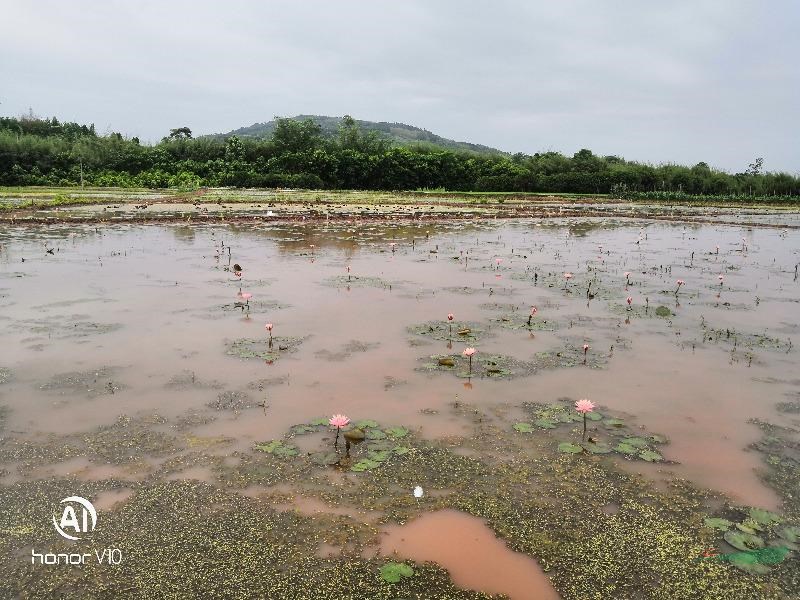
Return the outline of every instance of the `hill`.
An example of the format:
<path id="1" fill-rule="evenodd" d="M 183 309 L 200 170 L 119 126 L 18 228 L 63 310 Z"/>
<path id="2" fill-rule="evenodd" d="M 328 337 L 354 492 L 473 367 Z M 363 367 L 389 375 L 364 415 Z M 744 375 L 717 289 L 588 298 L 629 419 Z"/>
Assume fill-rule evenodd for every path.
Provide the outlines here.
<path id="1" fill-rule="evenodd" d="M 361 130 L 367 132 L 373 131 L 381 138 L 398 145 L 417 145 L 436 146 L 450 150 L 467 151 L 482 154 L 504 155 L 503 151 L 483 145 L 456 141 L 442 137 L 424 129 L 401 123 L 354 120 Z M 201 137 L 223 140 L 231 136 L 255 138 L 268 138 L 272 136 L 276 121 L 257 123 L 225 133 L 207 135 Z M 311 119 L 321 127 L 323 136 L 332 138 L 338 135 L 342 117 L 335 117 L 316 115 L 298 115 L 290 118 L 298 121 Z"/>

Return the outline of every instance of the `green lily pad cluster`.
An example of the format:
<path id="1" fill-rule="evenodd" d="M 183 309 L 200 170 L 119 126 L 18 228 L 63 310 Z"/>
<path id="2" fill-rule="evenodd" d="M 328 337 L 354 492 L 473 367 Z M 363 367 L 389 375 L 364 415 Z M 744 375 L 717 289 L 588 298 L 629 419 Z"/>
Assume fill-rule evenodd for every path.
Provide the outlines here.
<path id="1" fill-rule="evenodd" d="M 783 352 L 788 352 L 794 347 L 791 341 L 788 337 L 783 339 L 762 334 L 747 333 L 730 328 L 717 328 L 709 327 L 707 324 L 702 327 L 700 343 L 715 344 L 724 344 L 731 347 L 741 347 L 747 349 L 769 350 Z"/>
<path id="2" fill-rule="evenodd" d="M 797 501 L 798 495 L 797 491 L 800 487 L 800 456 L 796 439 L 797 430 L 793 427 L 787 427 L 767 422 L 757 419 L 752 419 L 747 422 L 757 425 L 761 430 L 763 435 L 761 439 L 751 445 L 750 449 L 757 451 L 762 455 L 764 461 L 768 467 L 762 475 L 764 479 L 781 497 L 787 505 Z"/>
<path id="3" fill-rule="evenodd" d="M 596 369 L 604 368 L 608 361 L 609 357 L 606 353 L 592 348 L 585 355 L 581 346 L 571 343 L 566 343 L 562 348 L 557 350 L 537 352 L 532 358 L 532 362 L 536 370 L 547 369 L 569 368 L 579 366 L 583 366 Z"/>
<path id="4" fill-rule="evenodd" d="M 654 435 L 642 436 L 633 434 L 628 428 L 624 420 L 607 416 L 596 410 L 585 414 L 588 421 L 592 423 L 591 432 L 587 442 L 571 441 L 564 441 L 558 444 L 558 452 L 577 454 L 583 452 L 594 454 L 605 454 L 616 453 L 631 459 L 639 459 L 648 462 L 660 462 L 664 457 L 654 448 L 658 444 L 662 444 L 665 440 L 660 436 Z M 583 415 L 575 410 L 571 403 L 554 403 L 548 404 L 526 403 L 523 406 L 530 415 L 530 422 L 518 422 L 513 425 L 514 430 L 521 433 L 530 433 L 539 430 L 552 430 L 567 424 L 574 428 L 583 421 Z"/>
<path id="5" fill-rule="evenodd" d="M 445 320 L 440 321 L 431 321 L 409 327 L 408 330 L 411 334 L 441 341 L 451 341 L 454 343 L 474 343 L 485 337 L 486 331 L 479 323 L 460 321 L 454 321 L 451 323 Z"/>
<path id="6" fill-rule="evenodd" d="M 254 449 L 281 457 L 292 457 L 298 455 L 297 447 L 286 444 L 282 441 L 278 440 L 274 440 L 269 442 L 256 444 L 254 445 Z"/>
<path id="7" fill-rule="evenodd" d="M 352 429 L 357 429 L 364 432 L 364 443 L 351 447 L 351 458 L 346 460 L 342 450 L 346 444 L 342 434 L 339 438 L 339 451 L 334 450 L 327 442 L 325 448 L 309 454 L 310 463 L 320 466 L 340 465 L 349 467 L 351 471 L 360 472 L 368 471 L 381 466 L 393 457 L 404 456 L 412 450 L 401 441 L 410 436 L 410 430 L 402 426 L 382 427 L 379 422 L 372 419 L 363 419 L 351 423 L 347 428 L 343 428 L 342 432 Z M 293 425 L 286 434 L 287 439 L 299 436 L 330 430 L 329 420 L 325 417 L 319 417 L 302 424 Z M 283 456 L 294 456 L 298 453 L 282 450 L 284 442 L 272 442 L 268 445 L 256 445 L 257 449 Z M 297 450 L 292 446 L 287 446 L 292 450 Z"/>
<path id="8" fill-rule="evenodd" d="M 531 375 L 535 370 L 532 364 L 517 360 L 509 356 L 497 355 L 483 355 L 477 352 L 472 358 L 472 368 L 469 367 L 469 359 L 462 354 L 440 355 L 432 355 L 426 358 L 419 370 L 431 372 L 449 372 L 461 378 L 475 378 L 508 379 L 513 377 Z"/>
<path id="9" fill-rule="evenodd" d="M 762 575 L 770 572 L 770 567 L 782 562 L 795 551 L 800 550 L 800 527 L 786 524 L 784 516 L 759 508 L 750 508 L 746 517 L 740 518 L 738 522 L 720 517 L 708 517 L 704 519 L 704 526 L 719 532 L 726 543 L 740 552 L 720 555 L 728 562 L 748 573 Z"/>
<path id="10" fill-rule="evenodd" d="M 273 362 L 286 355 L 295 352 L 305 338 L 273 336 L 272 347 L 270 347 L 268 338 L 259 339 L 241 338 L 228 343 L 226 347 L 226 354 L 243 359 L 258 359 Z"/>

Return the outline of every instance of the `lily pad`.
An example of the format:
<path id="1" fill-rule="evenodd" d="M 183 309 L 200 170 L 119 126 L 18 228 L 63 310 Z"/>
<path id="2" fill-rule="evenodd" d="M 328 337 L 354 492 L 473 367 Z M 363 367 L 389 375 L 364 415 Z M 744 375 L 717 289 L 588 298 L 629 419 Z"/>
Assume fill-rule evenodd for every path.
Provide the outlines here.
<path id="1" fill-rule="evenodd" d="M 361 420 L 355 423 L 354 427 L 360 429 L 368 429 L 380 427 L 377 421 L 367 419 L 369 420 Z"/>
<path id="2" fill-rule="evenodd" d="M 757 528 L 752 527 L 751 527 L 749 523 L 737 523 L 736 526 L 737 529 L 747 534 L 757 534 Z"/>
<path id="3" fill-rule="evenodd" d="M 389 450 L 382 450 L 378 451 L 372 451 L 368 452 L 367 457 L 370 460 L 381 463 L 386 461 L 389 457 L 391 453 Z"/>
<path id="4" fill-rule="evenodd" d="M 667 307 L 662 305 L 663 306 L 659 306 L 655 309 L 655 313 L 657 316 L 666 318 L 672 316 L 672 314 L 671 310 Z"/>
<path id="5" fill-rule="evenodd" d="M 738 531 L 730 530 L 723 535 L 726 542 L 735 548 L 744 551 L 759 549 L 764 547 L 764 542 L 759 536 Z"/>
<path id="6" fill-rule="evenodd" d="M 643 449 L 647 448 L 649 442 L 643 438 L 639 437 L 627 437 L 622 439 L 620 443 L 623 443 L 636 448 Z"/>
<path id="7" fill-rule="evenodd" d="M 533 431 L 533 427 L 528 423 L 523 422 L 520 422 L 515 424 L 514 425 L 513 427 L 516 431 L 526 433 Z"/>
<path id="8" fill-rule="evenodd" d="M 769 573 L 772 570 L 767 566 L 761 563 L 758 556 L 750 552 L 738 552 L 726 556 L 727 561 L 734 566 L 742 570 L 751 574 L 762 575 Z"/>
<path id="9" fill-rule="evenodd" d="M 750 519 L 761 525 L 769 526 L 773 524 L 781 523 L 783 520 L 781 516 L 775 513 L 765 510 L 757 508 L 750 508 Z"/>
<path id="10" fill-rule="evenodd" d="M 593 454 L 607 454 L 611 452 L 612 448 L 607 444 L 603 442 L 595 443 L 587 442 L 582 445 L 583 449 Z"/>
<path id="11" fill-rule="evenodd" d="M 639 458 L 648 462 L 658 462 L 663 460 L 663 456 L 656 452 L 648 449 L 643 451 L 639 453 Z"/>
<path id="12" fill-rule="evenodd" d="M 534 420 L 534 425 L 541 428 L 548 429 L 552 429 L 556 428 L 556 423 L 549 419 L 543 418 Z"/>
<path id="13" fill-rule="evenodd" d="M 410 448 L 403 446 L 396 446 L 392 448 L 392 452 L 397 455 L 401 456 L 406 454 L 410 452 L 411 450 Z"/>
<path id="14" fill-rule="evenodd" d="M 329 423 L 329 419 L 325 417 L 319 417 L 321 418 L 314 419 L 309 422 L 310 427 L 311 426 L 321 426 L 328 425 Z"/>
<path id="15" fill-rule="evenodd" d="M 794 526 L 789 527 L 785 527 L 778 531 L 778 535 L 783 539 L 787 541 L 792 543 L 796 543 L 800 542 L 800 527 Z"/>
<path id="16" fill-rule="evenodd" d="M 580 453 L 584 450 L 581 446 L 568 442 L 563 442 L 558 445 L 558 451 L 564 453 L 570 453 L 575 454 Z"/>
<path id="17" fill-rule="evenodd" d="M 603 419 L 603 415 L 597 412 L 591 411 L 593 412 L 586 413 L 586 416 L 587 420 L 594 421 L 599 421 Z"/>
<path id="18" fill-rule="evenodd" d="M 380 573 L 383 580 L 389 583 L 398 583 L 404 578 L 408 578 L 414 576 L 414 569 L 403 563 L 390 562 L 380 568 Z"/>
<path id="19" fill-rule="evenodd" d="M 381 465 L 380 462 L 369 459 L 363 459 L 351 466 L 351 470 L 355 472 L 361 472 L 373 469 Z"/>
<path id="20" fill-rule="evenodd" d="M 290 433 L 294 435 L 302 435 L 308 433 L 315 432 L 316 428 L 309 425 L 302 424 L 300 425 L 295 425 L 290 429 Z"/>
<path id="21" fill-rule="evenodd" d="M 278 440 L 275 440 L 268 443 L 260 444 L 256 444 L 254 448 L 261 451 L 283 457 L 295 456 L 299 453 L 296 448 L 290 445 L 286 445 L 282 442 Z"/>
<path id="22" fill-rule="evenodd" d="M 375 440 L 384 439 L 388 436 L 384 432 L 376 428 L 366 430 L 366 438 L 370 440 Z"/>
<path id="23" fill-rule="evenodd" d="M 705 526 L 719 531 L 728 531 L 730 527 L 733 523 L 727 519 L 721 518 L 710 517 L 704 519 Z"/>
<path id="24" fill-rule="evenodd" d="M 614 418 L 608 418 L 604 420 L 605 427 L 614 428 L 619 428 L 624 427 L 625 424 L 623 420 Z"/>
<path id="25" fill-rule="evenodd" d="M 395 439 L 405 438 L 409 434 L 409 430 L 404 427 L 398 426 L 399 427 L 394 427 L 384 430 L 389 436 Z"/>
<path id="26" fill-rule="evenodd" d="M 639 453 L 639 449 L 623 442 L 622 442 L 615 446 L 614 450 L 620 453 L 628 455 L 636 455 Z"/>

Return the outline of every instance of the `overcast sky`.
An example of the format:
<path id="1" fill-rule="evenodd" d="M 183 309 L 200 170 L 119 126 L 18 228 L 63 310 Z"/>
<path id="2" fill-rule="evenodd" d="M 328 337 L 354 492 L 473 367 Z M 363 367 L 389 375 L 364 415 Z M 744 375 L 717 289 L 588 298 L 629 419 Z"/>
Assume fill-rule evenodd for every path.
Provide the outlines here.
<path id="1" fill-rule="evenodd" d="M 176 126 L 189 126 L 196 135 L 225 131 L 280 116 L 303 114 L 344 115 L 367 120 L 404 122 L 453 139 L 490 145 L 511 152 L 559 151 L 570 154 L 585 147 L 599 154 L 615 154 L 632 160 L 694 164 L 702 160 L 730 171 L 743 171 L 756 156 L 764 156 L 766 169 L 800 173 L 799 121 L 800 91 L 800 1 L 674 0 L 658 3 L 640 0 L 458 1 L 416 0 L 221 1 L 0 0 L 0 115 L 17 116 L 31 107 L 36 114 L 95 124 L 100 132 L 115 131 L 155 142 Z"/>

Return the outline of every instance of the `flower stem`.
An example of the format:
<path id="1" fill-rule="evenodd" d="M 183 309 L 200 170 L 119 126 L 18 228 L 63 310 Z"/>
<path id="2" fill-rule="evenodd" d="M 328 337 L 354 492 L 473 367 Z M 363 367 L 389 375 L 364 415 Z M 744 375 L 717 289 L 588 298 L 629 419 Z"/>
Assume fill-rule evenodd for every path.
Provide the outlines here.
<path id="1" fill-rule="evenodd" d="M 586 425 L 587 427 L 586 418 L 586 413 L 584 413 L 583 416 L 583 428 L 582 441 L 585 442 L 586 436 Z"/>

